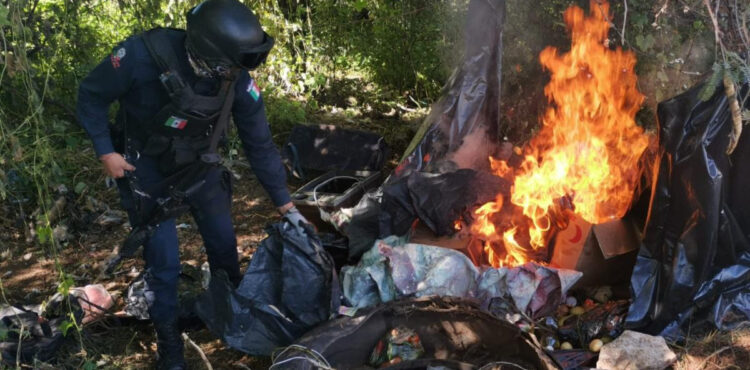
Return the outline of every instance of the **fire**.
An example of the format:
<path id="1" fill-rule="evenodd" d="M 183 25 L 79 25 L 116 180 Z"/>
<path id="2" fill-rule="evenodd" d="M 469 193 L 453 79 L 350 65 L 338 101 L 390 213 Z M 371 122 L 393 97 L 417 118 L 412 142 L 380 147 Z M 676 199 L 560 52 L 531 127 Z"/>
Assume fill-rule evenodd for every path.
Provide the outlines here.
<path id="1" fill-rule="evenodd" d="M 594 224 L 622 217 L 629 207 L 640 175 L 639 160 L 650 139 L 635 122 L 634 118 L 645 98 L 636 88 L 637 78 L 634 71 L 636 59 L 634 54 L 618 48 L 613 50 L 607 46 L 609 4 L 592 0 L 590 4 L 591 11 L 588 18 L 580 7 L 572 6 L 565 11 L 564 20 L 569 28 L 572 41 L 570 51 L 563 53 L 551 46 L 541 52 L 540 61 L 543 67 L 550 72 L 550 81 L 544 90 L 550 104 L 542 119 L 542 128 L 525 149 L 521 165 L 513 170 L 503 161 L 490 158 L 491 169 L 499 176 L 515 175 L 509 202 L 521 210 L 522 215 L 513 213 L 510 227 L 500 228 L 495 215 L 502 209 L 503 196 L 499 195 L 495 201 L 483 205 L 475 211 L 476 219 L 472 226 L 472 232 L 486 240 L 485 250 L 493 267 L 510 266 L 525 263 L 533 252 L 545 248 L 554 225 L 562 219 L 567 221 L 567 214 L 560 201 L 567 199 L 573 206 L 575 213 L 587 221 Z"/>

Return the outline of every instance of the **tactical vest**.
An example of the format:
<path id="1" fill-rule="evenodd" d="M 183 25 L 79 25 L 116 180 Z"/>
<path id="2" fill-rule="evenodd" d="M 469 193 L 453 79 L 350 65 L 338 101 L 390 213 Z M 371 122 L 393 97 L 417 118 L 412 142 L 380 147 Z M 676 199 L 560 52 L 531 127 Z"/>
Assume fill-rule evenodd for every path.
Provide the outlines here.
<path id="1" fill-rule="evenodd" d="M 168 38 L 164 28 L 156 28 L 143 33 L 143 39 L 151 56 L 157 64 L 161 72 L 159 78 L 171 100 L 156 113 L 154 117 L 143 127 L 147 134 L 147 140 L 142 150 L 144 154 L 159 158 L 162 172 L 169 173 L 194 162 L 209 150 L 216 150 L 215 144 L 211 145 L 223 132 L 213 132 L 218 127 L 223 131 L 227 122 L 218 123 L 221 117 L 228 121 L 228 110 L 232 107 L 228 100 L 233 100 L 236 78 L 223 80 L 216 96 L 200 95 L 194 92 L 193 88 L 183 80 L 179 73 L 179 66 L 184 64 L 184 60 L 180 60 L 174 50 L 174 42 Z"/>

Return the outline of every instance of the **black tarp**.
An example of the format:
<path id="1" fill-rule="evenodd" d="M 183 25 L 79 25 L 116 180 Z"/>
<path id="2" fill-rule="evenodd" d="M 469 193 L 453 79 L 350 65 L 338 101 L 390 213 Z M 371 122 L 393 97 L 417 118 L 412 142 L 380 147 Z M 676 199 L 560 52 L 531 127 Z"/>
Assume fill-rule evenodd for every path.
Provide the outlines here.
<path id="1" fill-rule="evenodd" d="M 426 171 L 435 172 L 430 165 L 451 157 L 464 145 L 467 137 L 473 134 L 483 137 L 494 143 L 498 143 L 500 138 L 498 133 L 503 49 L 502 37 L 505 14 L 505 0 L 473 0 L 469 3 L 464 34 L 465 49 L 461 65 L 456 69 L 446 85 L 444 95 L 432 106 L 430 115 L 426 119 L 407 151 L 408 155 L 402 161 L 395 171 L 396 177 L 412 171 Z M 473 159 L 487 163 L 487 155 L 472 155 Z"/>
<path id="2" fill-rule="evenodd" d="M 674 339 L 683 338 L 687 333 L 706 326 L 732 330 L 738 323 L 750 319 L 750 175 L 750 133 L 743 133 L 732 156 L 725 153 L 732 127 L 727 98 L 720 87 L 707 102 L 699 99 L 702 85 L 658 105 L 659 141 L 661 153 L 656 181 L 652 190 L 650 212 L 643 241 L 631 279 L 633 298 L 626 323 L 629 328 Z"/>
<path id="3" fill-rule="evenodd" d="M 502 38 L 505 15 L 505 0 L 471 0 L 467 11 L 464 38 L 465 46 L 461 64 L 457 67 L 445 86 L 443 95 L 431 108 L 431 112 L 405 152 L 405 156 L 393 173 L 382 187 L 365 195 L 353 210 L 351 221 L 342 229 L 349 239 L 350 259 L 355 260 L 371 247 L 377 238 L 393 233 L 400 234 L 411 226 L 416 214 L 410 200 L 400 196 L 400 204 L 391 204 L 392 213 L 381 220 L 381 204 L 388 185 L 403 181 L 389 192 L 404 194 L 409 193 L 404 178 L 415 172 L 442 173 L 455 171 L 461 168 L 471 168 L 477 170 L 489 170 L 488 156 L 495 153 L 499 146 L 498 127 L 501 84 Z M 441 216 L 433 225 L 435 231 L 446 230 Z M 422 213 L 447 209 L 458 210 L 462 207 L 443 206 Z M 448 194 L 432 193 L 449 200 Z M 460 165 L 453 162 L 457 157 L 464 160 Z M 469 154 L 462 151 L 470 148 Z M 427 173 L 424 178 L 433 176 Z M 408 220 L 400 224 L 401 219 Z M 457 195 L 453 190 L 451 196 Z M 451 223 L 457 218 L 451 218 Z"/>
<path id="4" fill-rule="evenodd" d="M 268 236 L 257 249 L 238 288 L 234 289 L 223 270 L 213 275 L 207 290 L 196 302 L 195 310 L 210 330 L 219 336 L 232 348 L 254 355 L 269 355 L 275 348 L 289 344 L 313 326 L 328 319 L 338 306 L 338 286 L 332 259 L 324 249 L 320 240 L 311 229 L 294 227 L 287 220 L 267 227 Z"/>

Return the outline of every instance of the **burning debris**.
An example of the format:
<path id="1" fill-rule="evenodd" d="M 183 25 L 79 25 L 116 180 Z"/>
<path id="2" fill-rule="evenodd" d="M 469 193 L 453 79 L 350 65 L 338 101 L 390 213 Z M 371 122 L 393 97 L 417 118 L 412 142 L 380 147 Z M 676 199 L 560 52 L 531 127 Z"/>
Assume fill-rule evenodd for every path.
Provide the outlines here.
<path id="1" fill-rule="evenodd" d="M 563 53 L 550 46 L 540 54 L 540 62 L 550 73 L 550 81 L 544 90 L 550 105 L 542 119 L 543 127 L 523 151 L 523 160 L 516 166 L 510 166 L 506 160 L 490 158 L 491 169 L 498 176 L 511 179 L 513 183 L 510 196 L 499 194 L 496 199 L 476 209 L 477 220 L 471 227 L 472 233 L 485 240 L 485 251 L 492 266 L 513 266 L 525 263 L 538 250 L 546 248 L 555 231 L 566 225 L 572 212 L 590 223 L 597 224 L 621 218 L 630 207 L 641 172 L 639 165 L 640 159 L 651 138 L 636 123 L 634 118 L 645 98 L 636 88 L 637 79 L 634 69 L 636 61 L 634 53 L 619 48 L 612 50 L 607 46 L 609 4 L 591 1 L 591 15 L 585 16 L 581 8 L 572 6 L 563 15 L 572 37 L 570 52 Z M 507 207 L 515 208 L 512 212 L 502 212 Z"/>

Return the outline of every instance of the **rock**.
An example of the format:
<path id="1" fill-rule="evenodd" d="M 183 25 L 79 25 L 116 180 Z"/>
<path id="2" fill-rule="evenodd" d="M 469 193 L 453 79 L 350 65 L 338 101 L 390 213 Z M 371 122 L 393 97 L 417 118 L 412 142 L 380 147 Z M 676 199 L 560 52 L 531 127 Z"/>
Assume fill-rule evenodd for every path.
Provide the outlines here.
<path id="1" fill-rule="evenodd" d="M 53 233 L 53 238 L 58 242 L 64 242 L 69 240 L 70 236 L 68 232 L 68 227 L 64 225 L 57 225 L 53 230 L 52 235 Z"/>
<path id="2" fill-rule="evenodd" d="M 612 342 L 605 345 L 601 348 L 598 361 L 596 367 L 600 369 L 651 369 L 658 370 L 666 368 L 673 364 L 677 359 L 676 354 L 669 349 L 664 338 L 626 330 L 623 334 Z"/>

